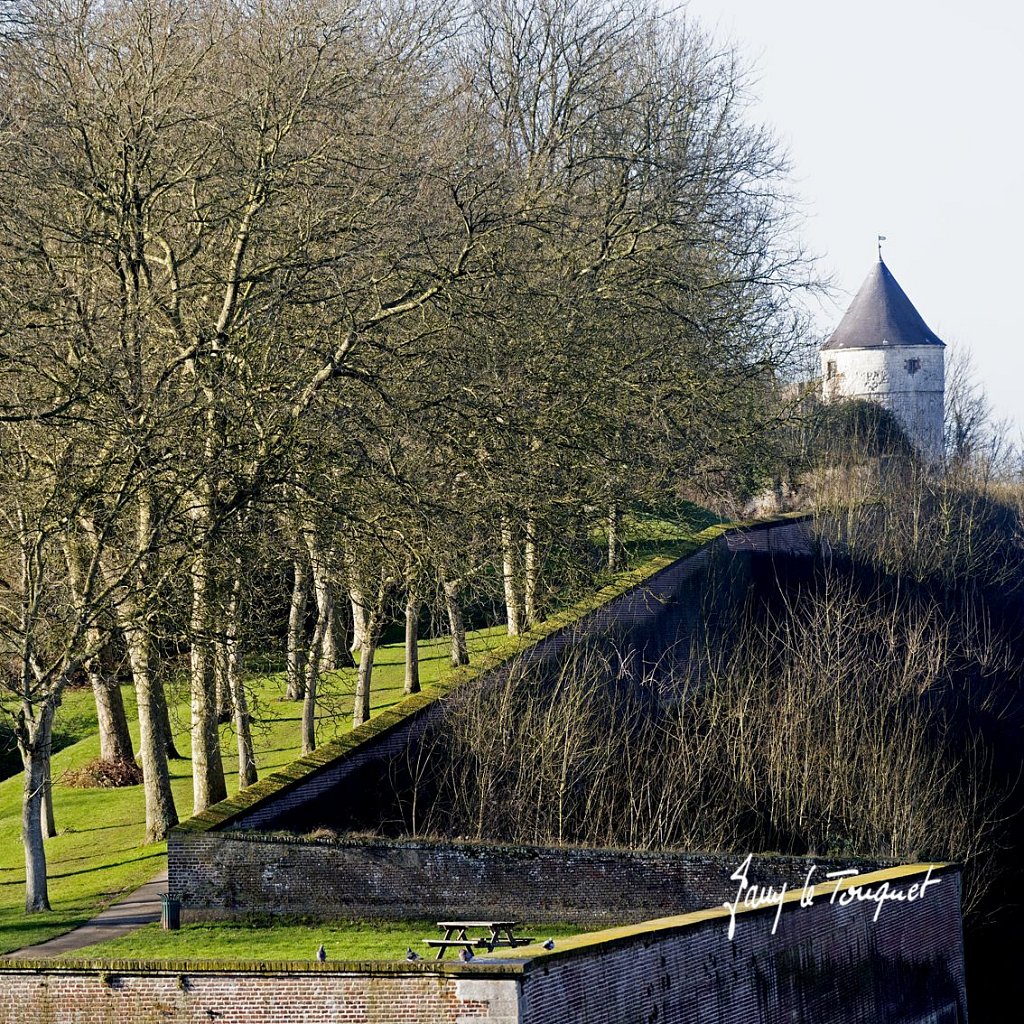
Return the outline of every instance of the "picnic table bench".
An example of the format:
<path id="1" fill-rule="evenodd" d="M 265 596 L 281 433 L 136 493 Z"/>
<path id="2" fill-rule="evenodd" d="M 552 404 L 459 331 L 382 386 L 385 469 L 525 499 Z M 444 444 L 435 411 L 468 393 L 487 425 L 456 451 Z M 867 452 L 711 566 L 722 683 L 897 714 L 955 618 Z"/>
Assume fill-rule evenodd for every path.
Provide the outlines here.
<path id="1" fill-rule="evenodd" d="M 514 932 L 517 922 L 513 921 L 494 921 L 490 920 L 474 921 L 439 921 L 436 925 L 445 932 L 443 939 L 423 939 L 424 943 L 433 948 L 437 948 L 436 960 L 441 960 L 448 948 L 461 947 L 472 953 L 474 948 L 485 948 L 490 951 L 499 946 L 515 947 L 532 943 L 533 937 L 516 936 Z M 486 929 L 487 935 L 469 936 L 469 929 L 482 930 Z"/>

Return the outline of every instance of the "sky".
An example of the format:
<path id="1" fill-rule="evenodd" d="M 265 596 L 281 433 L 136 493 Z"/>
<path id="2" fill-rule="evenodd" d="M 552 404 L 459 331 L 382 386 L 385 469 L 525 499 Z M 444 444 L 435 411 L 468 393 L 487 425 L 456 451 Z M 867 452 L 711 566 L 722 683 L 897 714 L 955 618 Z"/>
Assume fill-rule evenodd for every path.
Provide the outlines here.
<path id="1" fill-rule="evenodd" d="M 949 345 L 967 348 L 997 417 L 1009 419 L 1014 440 L 1024 437 L 1024 287 L 1024 5 L 1015 0 L 975 0 L 968 4 L 931 0 L 865 0 L 843 4 L 819 0 L 691 0 L 682 8 L 719 42 L 735 44 L 750 71 L 753 119 L 771 126 L 790 154 L 793 183 L 801 201 L 801 237 L 834 284 L 833 301 L 813 307 L 821 332 L 830 333 L 877 258 L 876 237 L 882 233 L 885 262 L 933 331 Z"/>

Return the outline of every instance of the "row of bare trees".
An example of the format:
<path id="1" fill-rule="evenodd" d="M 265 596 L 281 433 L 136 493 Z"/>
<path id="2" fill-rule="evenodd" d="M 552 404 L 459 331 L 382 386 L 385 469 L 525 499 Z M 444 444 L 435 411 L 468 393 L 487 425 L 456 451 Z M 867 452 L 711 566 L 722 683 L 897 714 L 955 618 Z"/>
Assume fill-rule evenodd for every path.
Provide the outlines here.
<path id="1" fill-rule="evenodd" d="M 781 158 L 769 135 L 743 120 L 741 71 L 694 27 L 632 0 L 503 0 L 480 6 L 362 0 L 21 0 L 0 23 L 0 626 L 6 697 L 25 765 L 26 908 L 46 908 L 44 825 L 52 721 L 65 686 L 84 671 L 95 688 L 106 758 L 132 756 L 113 667 L 122 654 L 137 695 L 148 840 L 161 839 L 179 818 L 170 787 L 167 682 L 187 659 L 194 812 L 227 795 L 217 721 L 233 718 L 242 786 L 257 778 L 242 652 L 260 639 L 253 620 L 263 582 L 287 574 L 292 594 L 285 624 L 289 696 L 303 701 L 303 748 L 313 747 L 319 677 L 358 651 L 357 724 L 369 715 L 374 651 L 389 620 L 404 614 L 410 638 L 407 689 L 416 690 L 415 640 L 421 606 L 435 601 L 451 626 L 454 662 L 466 660 L 463 609 L 475 589 L 503 603 L 510 633 L 527 628 L 551 600 L 553 569 L 573 566 L 595 519 L 617 516 L 682 480 L 721 484 L 756 462 L 777 379 L 797 326 L 783 299 L 806 269 L 786 240 Z"/>

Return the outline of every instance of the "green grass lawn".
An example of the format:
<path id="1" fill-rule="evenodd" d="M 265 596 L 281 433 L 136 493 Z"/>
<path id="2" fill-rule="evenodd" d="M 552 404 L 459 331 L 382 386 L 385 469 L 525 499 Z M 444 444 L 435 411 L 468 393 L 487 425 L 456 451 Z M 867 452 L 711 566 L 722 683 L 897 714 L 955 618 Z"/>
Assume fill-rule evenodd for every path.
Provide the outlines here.
<path id="1" fill-rule="evenodd" d="M 22 775 L 0 781 L 0 954 L 56 936 L 86 921 L 103 907 L 152 878 L 166 864 L 166 844 L 144 845 L 144 799 L 141 786 L 118 789 L 74 789 L 60 784 L 60 773 L 99 757 L 99 737 L 95 732 L 53 756 L 54 806 L 58 835 L 46 842 L 51 913 L 24 915 L 24 868 L 20 829 Z M 300 755 L 299 734 L 301 704 L 280 700 L 286 686 L 282 674 L 250 678 L 256 724 L 253 732 L 261 778 L 291 762 Z M 323 743 L 350 729 L 356 670 L 349 668 L 333 673 L 323 682 L 317 724 L 317 743 Z M 403 699 L 404 652 L 400 643 L 379 648 L 375 662 L 371 702 L 373 715 Z M 421 642 L 421 680 L 425 685 L 448 672 L 448 640 L 441 638 Z M 191 816 L 192 792 L 190 760 L 171 761 L 172 787 L 180 819 Z M 187 699 L 184 693 L 171 693 L 177 749 L 188 751 Z M 237 789 L 237 749 L 230 725 L 222 728 L 222 743 L 229 793 Z M 468 635 L 471 656 L 488 650 L 504 636 L 504 628 L 491 628 Z M 67 702 L 81 715 L 89 691 L 74 691 Z M 134 692 L 127 685 L 123 691 L 129 715 L 135 719 Z M 132 721 L 133 738 L 138 742 L 137 723 Z"/>
<path id="2" fill-rule="evenodd" d="M 18 773 L 0 783 L 0 954 L 42 941 L 80 925 L 105 906 L 152 878 L 166 863 L 165 843 L 144 845 L 144 799 L 141 787 L 80 790 L 61 785 L 60 774 L 100 756 L 91 691 L 69 691 L 59 711 L 56 728 L 67 745 L 53 756 L 54 806 L 58 835 L 46 841 L 51 913 L 24 915 L 24 868 L 20 829 L 22 777 Z M 261 778 L 298 758 L 301 705 L 281 699 L 286 685 L 281 672 L 250 676 L 257 765 Z M 698 510 L 681 522 L 654 516 L 632 516 L 623 522 L 623 543 L 632 565 L 655 554 L 679 556 L 693 548 L 693 534 L 708 524 L 708 513 Z M 356 671 L 350 667 L 330 674 L 320 686 L 316 731 L 318 745 L 350 730 Z M 378 648 L 373 677 L 371 712 L 375 714 L 402 701 L 404 652 L 400 642 Z M 420 681 L 427 686 L 449 672 L 447 637 L 420 642 Z M 190 761 L 171 761 L 172 787 L 180 820 L 192 815 Z M 178 751 L 188 752 L 188 695 L 180 684 L 168 693 Z M 472 657 L 500 645 L 506 634 L 503 626 L 471 632 L 467 638 Z M 225 725 L 221 734 L 229 794 L 237 789 L 237 755 L 233 730 Z M 122 691 L 137 745 L 134 691 L 127 685 Z M 311 931 L 296 933 L 294 956 L 309 944 Z M 222 925 L 215 928 L 216 942 L 231 942 L 232 929 Z M 125 948 L 138 948 L 133 935 Z M 174 936 L 153 941 L 181 942 Z M 222 955 L 203 951 L 183 955 Z M 397 944 L 409 944 L 408 933 Z"/>
<path id="3" fill-rule="evenodd" d="M 434 921 L 344 921 L 317 923 L 297 923 L 265 917 L 248 917 L 231 921 L 184 924 L 180 931 L 164 931 L 157 925 L 149 925 L 129 935 L 77 951 L 68 956 L 78 959 L 100 958 L 117 959 L 312 960 L 322 942 L 330 960 L 390 960 L 404 958 L 407 949 L 412 948 L 428 959 L 436 954 L 424 944 L 423 939 L 443 937 Z M 569 925 L 523 925 L 517 929 L 517 935 L 542 940 L 578 934 L 582 929 Z M 457 951 L 447 953 L 446 959 L 455 959 Z"/>

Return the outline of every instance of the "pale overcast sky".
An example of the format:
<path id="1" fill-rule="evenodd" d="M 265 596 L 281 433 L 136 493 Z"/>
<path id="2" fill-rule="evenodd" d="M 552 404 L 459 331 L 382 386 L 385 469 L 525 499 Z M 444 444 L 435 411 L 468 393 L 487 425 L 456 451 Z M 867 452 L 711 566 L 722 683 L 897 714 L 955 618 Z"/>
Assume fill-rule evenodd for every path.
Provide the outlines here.
<path id="1" fill-rule="evenodd" d="M 718 39 L 734 42 L 752 69 L 756 118 L 772 126 L 791 154 L 794 180 L 806 214 L 802 237 L 837 284 L 836 303 L 821 313 L 822 330 L 832 328 L 876 260 L 875 236 L 886 235 L 885 261 L 931 328 L 946 342 L 970 348 L 983 385 L 998 413 L 1024 428 L 1024 316 L 1020 311 L 1024 234 L 1024 5 L 1018 0 L 976 0 L 968 4 L 933 0 L 863 0 L 851 5 L 809 0 L 692 0 L 682 8 Z"/>

